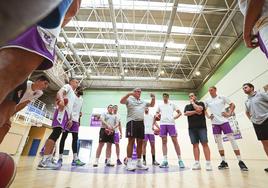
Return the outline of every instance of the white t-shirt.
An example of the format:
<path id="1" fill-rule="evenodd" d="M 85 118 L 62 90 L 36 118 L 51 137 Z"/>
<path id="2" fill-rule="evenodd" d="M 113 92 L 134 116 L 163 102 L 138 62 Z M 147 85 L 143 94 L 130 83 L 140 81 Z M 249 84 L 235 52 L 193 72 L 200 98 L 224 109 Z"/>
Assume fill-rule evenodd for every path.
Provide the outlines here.
<path id="1" fill-rule="evenodd" d="M 222 116 L 222 112 L 226 112 L 225 107 L 226 109 L 226 105 L 228 105 L 232 102 L 226 97 L 222 96 L 217 96 L 214 98 L 211 97 L 205 100 L 205 107 L 209 109 L 211 113 L 215 117 L 212 120 L 212 124 L 216 125 L 220 125 L 224 123 L 228 122 L 228 118 L 226 118 Z"/>
<path id="2" fill-rule="evenodd" d="M 37 99 L 43 95 L 43 91 L 39 90 L 34 91 L 32 90 L 32 86 L 33 82 L 31 81 L 27 81 L 27 88 L 24 94 L 19 103 L 19 104 L 24 102 L 27 101 L 31 101 L 31 102 Z"/>
<path id="3" fill-rule="evenodd" d="M 66 84 L 60 89 L 63 89 L 66 93 L 66 98 L 68 99 L 68 103 L 66 107 L 65 107 L 69 117 L 70 117 L 71 113 L 72 114 L 74 103 L 77 97 L 75 94 L 74 90 L 72 89 L 71 85 L 67 84 Z"/>
<path id="4" fill-rule="evenodd" d="M 173 117 L 173 115 L 174 111 L 178 110 L 178 109 L 175 104 L 174 104 L 170 102 L 169 101 L 166 105 L 165 103 L 159 105 L 157 111 L 157 112 L 161 113 L 160 125 L 175 125 L 174 115 Z"/>
<path id="5" fill-rule="evenodd" d="M 105 121 L 106 123 L 114 128 L 118 123 L 118 121 L 117 116 L 113 114 L 108 114 L 110 113 L 106 112 L 101 115 L 101 119 Z M 101 128 L 106 128 L 106 124 L 105 126 L 102 122 Z"/>
<path id="6" fill-rule="evenodd" d="M 72 120 L 76 122 L 79 122 L 80 113 L 82 109 L 83 101 L 83 100 L 82 96 L 78 97 L 76 95 L 76 99 L 73 106 L 72 116 Z"/>
<path id="7" fill-rule="evenodd" d="M 154 119 L 153 115 L 152 115 L 148 113 L 149 114 L 144 114 L 144 120 L 145 134 L 154 134 L 152 128 L 152 126 Z"/>

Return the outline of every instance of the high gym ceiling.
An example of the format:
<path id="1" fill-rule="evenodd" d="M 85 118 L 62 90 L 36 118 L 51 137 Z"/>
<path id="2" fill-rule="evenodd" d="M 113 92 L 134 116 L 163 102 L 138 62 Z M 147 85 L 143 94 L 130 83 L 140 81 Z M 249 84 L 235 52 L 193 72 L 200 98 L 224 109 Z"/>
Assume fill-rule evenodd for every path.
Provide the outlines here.
<path id="1" fill-rule="evenodd" d="M 150 1 L 144 0 L 137 1 L 127 0 L 82 0 L 81 8 L 78 14 L 61 32 L 57 48 L 58 64 L 48 73 L 53 75 L 63 67 L 65 73 L 81 80 L 83 86 L 91 88 L 128 88 L 139 87 L 151 89 L 196 90 L 208 79 L 240 40 L 242 32 L 243 18 L 238 8 L 237 0 L 154 0 Z"/>

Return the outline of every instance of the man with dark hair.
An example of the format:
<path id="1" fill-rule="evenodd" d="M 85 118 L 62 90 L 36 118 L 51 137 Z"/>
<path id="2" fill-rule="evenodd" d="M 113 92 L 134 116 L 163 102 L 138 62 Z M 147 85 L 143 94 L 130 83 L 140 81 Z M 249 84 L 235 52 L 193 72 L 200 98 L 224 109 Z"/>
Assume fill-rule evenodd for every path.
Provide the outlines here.
<path id="1" fill-rule="evenodd" d="M 197 101 L 197 98 L 194 93 L 189 93 L 190 104 L 186 105 L 184 111 L 184 115 L 187 116 L 189 128 L 189 134 L 191 142 L 193 146 L 193 150 L 195 161 L 195 162 L 192 168 L 193 170 L 197 170 L 201 169 L 200 162 L 199 163 L 200 157 L 199 142 L 202 144 L 203 150 L 205 156 L 206 162 L 206 170 L 208 171 L 212 170 L 212 168 L 210 158 L 210 150 L 208 144 L 207 131 L 205 113 L 205 106 L 203 102 L 199 101 Z"/>
<path id="2" fill-rule="evenodd" d="M 72 117 L 72 124 L 69 124 L 69 126 L 67 126 L 62 134 L 61 140 L 60 141 L 59 154 L 59 158 L 58 162 L 59 166 L 62 166 L 63 158 L 63 153 L 64 149 L 65 141 L 68 135 L 68 133 L 72 133 L 72 145 L 73 157 L 72 166 L 84 166 L 85 164 L 84 162 L 80 161 L 80 159 L 78 157 L 78 135 L 80 124 L 80 119 L 82 115 L 81 110 L 82 110 L 83 100 L 82 96 L 83 94 L 83 90 L 81 86 L 80 86 L 75 90 L 76 98 L 73 106 Z"/>
<path id="3" fill-rule="evenodd" d="M 127 170 L 130 171 L 134 171 L 135 169 L 148 170 L 147 166 L 143 165 L 141 157 L 142 155 L 142 150 L 144 135 L 144 112 L 146 107 L 153 107 L 155 104 L 155 95 L 153 94 L 150 95 L 151 99 L 150 103 L 144 101 L 140 99 L 141 95 L 141 89 L 139 88 L 135 88 L 134 90 L 123 97 L 121 98 L 120 102 L 121 104 L 125 104 L 127 108 L 127 116 L 126 135 L 127 139 L 128 137 L 127 156 Z M 135 141 L 136 139 L 137 143 L 137 162 L 133 163 L 132 159 L 133 149 Z"/>
<path id="4" fill-rule="evenodd" d="M 65 84 L 57 93 L 56 101 L 57 105 L 57 107 L 55 111 L 52 123 L 53 130 L 46 142 L 44 151 L 44 155 L 37 168 L 41 170 L 46 169 L 55 169 L 59 168 L 59 165 L 53 163 L 51 159 L 52 159 L 52 155 L 54 148 L 56 142 L 60 136 L 62 132 L 72 124 L 72 115 L 74 103 L 76 99 L 75 91 L 79 84 L 78 80 L 74 79 L 70 79 L 69 84 Z"/>
<path id="5" fill-rule="evenodd" d="M 107 158 L 106 166 L 111 167 L 112 167 L 115 165 L 111 163 L 111 151 L 112 145 L 114 142 L 114 128 L 117 127 L 119 122 L 118 121 L 117 116 L 113 114 L 113 105 L 109 104 L 107 108 L 107 112 L 102 113 L 101 117 L 100 118 L 102 123 L 101 128 L 99 134 L 99 144 L 96 153 L 96 157 L 93 167 L 98 167 L 99 162 L 99 158 L 101 154 L 102 150 L 103 147 L 105 143 L 107 144 L 106 151 L 106 160 Z"/>
<path id="6" fill-rule="evenodd" d="M 257 137 L 262 143 L 265 152 L 268 157 L 268 93 L 266 92 L 262 92 L 254 91 L 254 87 L 253 85 L 249 83 L 245 83 L 244 85 L 243 83 L 243 89 L 244 93 L 248 95 L 248 98 L 245 103 L 246 109 L 246 114 L 253 124 Z M 267 172 L 268 172 L 268 168 L 263 169 Z"/>
<path id="7" fill-rule="evenodd" d="M 10 117 L 25 107 L 31 102 L 32 102 L 37 99 L 43 95 L 43 91 L 47 88 L 49 83 L 49 79 L 45 76 L 41 76 L 37 78 L 35 82 L 33 82 L 29 80 L 25 82 L 19 86 L 12 92 L 9 95 L 0 106 L 0 144 L 8 132 L 11 126 Z"/>
<path id="8" fill-rule="evenodd" d="M 177 137 L 177 133 L 175 121 L 177 119 L 181 116 L 181 113 L 178 107 L 173 103 L 169 101 L 169 94 L 167 93 L 163 93 L 163 103 L 159 105 L 157 111 L 157 115 L 160 116 L 161 114 L 160 123 L 160 136 L 162 139 L 162 144 L 163 158 L 164 158 L 160 166 L 158 167 L 163 168 L 167 168 L 169 167 L 168 163 L 168 159 L 167 155 L 168 151 L 167 144 L 167 138 L 168 134 L 171 138 L 178 158 L 178 164 L 180 168 L 185 168 L 185 166 L 182 160 L 181 156 L 181 152 Z M 174 117 L 174 113 L 175 111 L 176 115 Z M 156 120 L 155 118 L 154 122 L 154 124 Z"/>
<path id="9" fill-rule="evenodd" d="M 207 110 L 208 107 L 211 113 L 209 116 L 208 112 L 206 111 L 206 115 L 210 120 L 211 118 L 213 133 L 214 137 L 217 144 L 219 153 L 222 159 L 222 161 L 218 167 L 218 169 L 225 169 L 229 168 L 228 164 L 225 160 L 225 155 L 222 138 L 222 132 L 226 135 L 230 143 L 237 158 L 239 167 L 243 171 L 248 171 L 248 169 L 244 162 L 242 161 L 240 153 L 240 150 L 234 137 L 233 132 L 229 123 L 228 117 L 229 117 L 233 114 L 235 107 L 234 103 L 224 96 L 221 96 L 217 95 L 217 87 L 213 86 L 209 88 L 209 93 L 211 97 L 205 100 L 205 104 L 206 110 Z M 231 108 L 230 109 L 227 113 L 225 109 L 227 107 Z"/>
<path id="10" fill-rule="evenodd" d="M 120 159 L 120 147 L 119 142 L 120 144 L 120 139 L 122 139 L 122 132 L 121 121 L 120 117 L 118 113 L 118 105 L 114 105 L 113 108 L 113 114 L 117 117 L 118 123 L 118 124 L 114 129 L 115 132 L 114 137 L 114 143 L 116 148 L 117 164 L 117 165 L 121 165 L 122 163 Z"/>

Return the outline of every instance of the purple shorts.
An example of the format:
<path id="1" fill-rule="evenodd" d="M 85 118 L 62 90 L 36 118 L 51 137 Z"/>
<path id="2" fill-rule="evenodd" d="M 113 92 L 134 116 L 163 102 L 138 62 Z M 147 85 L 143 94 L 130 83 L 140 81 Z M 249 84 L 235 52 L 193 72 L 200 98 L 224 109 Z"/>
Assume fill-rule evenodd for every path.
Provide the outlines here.
<path id="1" fill-rule="evenodd" d="M 65 126 L 65 130 L 69 132 L 71 132 L 78 133 L 79 129 L 79 125 L 80 127 L 79 122 L 72 121 L 72 126 L 69 130 L 67 127 L 68 126 Z"/>
<path id="2" fill-rule="evenodd" d="M 57 108 L 54 113 L 53 122 L 52 120 L 52 125 L 53 129 L 55 127 L 60 127 L 64 130 L 66 125 L 68 121 L 68 115 L 66 111 L 60 112 L 59 112 Z"/>
<path id="3" fill-rule="evenodd" d="M 229 122 L 226 122 L 220 125 L 213 124 L 212 127 L 214 136 L 216 134 L 222 134 L 223 131 L 224 134 L 228 134 L 233 133 L 233 130 L 232 130 L 230 125 Z"/>
<path id="4" fill-rule="evenodd" d="M 114 144 L 119 144 L 120 140 L 120 136 L 118 132 L 114 134 Z"/>
<path id="5" fill-rule="evenodd" d="M 160 137 L 166 137 L 169 133 L 169 136 L 173 137 L 178 135 L 177 134 L 176 128 L 174 124 L 170 125 L 160 125 Z"/>
<path id="6" fill-rule="evenodd" d="M 145 134 L 144 137 L 144 141 L 146 141 L 146 143 L 149 139 L 149 142 L 153 143 L 154 141 L 155 143 L 155 135 L 153 134 Z"/>
<path id="7" fill-rule="evenodd" d="M 1 47 L 1 49 L 10 48 L 17 48 L 22 49 L 26 51 L 34 53 L 45 58 L 44 60 L 37 69 L 41 70 L 45 70 L 51 68 L 53 65 L 55 54 L 56 37 L 49 32 L 45 29 L 36 25 L 34 25 L 21 34 L 15 39 L 8 42 L 5 46 Z"/>
<path id="8" fill-rule="evenodd" d="M 267 40 L 265 45 L 265 42 L 262 37 L 261 37 L 259 33 L 258 32 L 257 38 L 258 36 L 258 40 L 259 46 L 262 51 L 266 56 L 268 59 L 268 53 L 267 44 Z"/>

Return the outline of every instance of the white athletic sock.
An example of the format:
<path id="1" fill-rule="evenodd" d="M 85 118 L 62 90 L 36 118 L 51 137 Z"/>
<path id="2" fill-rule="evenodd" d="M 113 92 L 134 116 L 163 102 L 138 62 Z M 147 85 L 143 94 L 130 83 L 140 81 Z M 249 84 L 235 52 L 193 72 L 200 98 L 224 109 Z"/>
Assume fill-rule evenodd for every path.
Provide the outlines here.
<path id="1" fill-rule="evenodd" d="M 199 161 L 195 161 L 195 163 L 199 163 Z"/>
<path id="2" fill-rule="evenodd" d="M 169 159 L 167 159 L 167 155 L 164 155 L 163 157 L 165 162 L 166 161 Z"/>
<path id="3" fill-rule="evenodd" d="M 182 160 L 181 157 L 181 155 L 178 155 L 178 159 L 179 161 Z"/>
<path id="4" fill-rule="evenodd" d="M 241 162 L 241 155 L 236 155 L 236 156 L 239 162 L 240 160 Z"/>
<path id="5" fill-rule="evenodd" d="M 109 158 L 107 158 L 107 164 L 110 164 L 111 163 L 111 159 Z"/>
<path id="6" fill-rule="evenodd" d="M 78 156 L 77 153 L 74 153 L 73 155 L 73 159 L 74 161 L 78 160 Z"/>
<path id="7" fill-rule="evenodd" d="M 96 164 L 98 164 L 99 158 L 96 158 L 95 161 Z"/>
<path id="8" fill-rule="evenodd" d="M 141 164 L 142 162 L 141 158 L 138 158 L 137 161 L 137 163 Z"/>
<path id="9" fill-rule="evenodd" d="M 63 158 L 63 154 L 59 154 L 59 159 L 62 159 Z"/>
<path id="10" fill-rule="evenodd" d="M 210 164 L 212 162 L 210 161 L 206 161 L 206 164 Z"/>
<path id="11" fill-rule="evenodd" d="M 222 161 L 225 161 L 225 156 L 221 156 Z"/>

